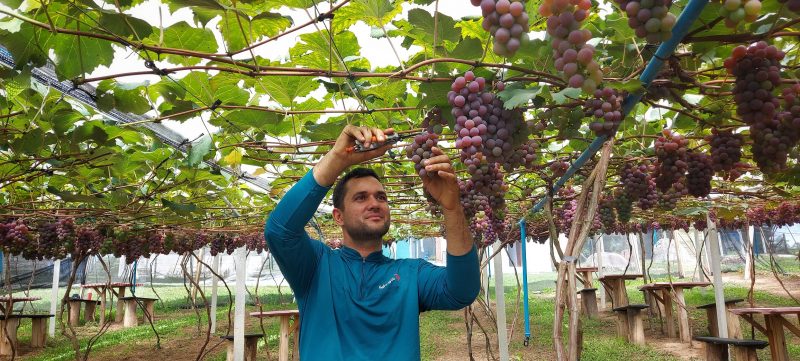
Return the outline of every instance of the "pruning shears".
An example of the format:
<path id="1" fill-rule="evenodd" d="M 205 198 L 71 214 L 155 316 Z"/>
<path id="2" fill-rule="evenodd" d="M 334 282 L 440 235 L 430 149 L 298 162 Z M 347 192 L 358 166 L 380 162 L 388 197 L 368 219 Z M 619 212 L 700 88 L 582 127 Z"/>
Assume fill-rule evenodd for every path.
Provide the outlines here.
<path id="1" fill-rule="evenodd" d="M 422 133 L 416 132 L 418 133 L 409 133 L 403 134 L 393 133 L 385 135 L 385 141 L 381 142 L 377 142 L 377 138 L 373 136 L 369 147 L 364 147 L 363 142 L 356 140 L 354 146 L 349 147 L 346 149 L 348 153 L 357 152 L 364 152 L 376 149 L 382 147 L 386 145 L 393 144 L 397 143 L 403 139 L 412 138 Z"/>

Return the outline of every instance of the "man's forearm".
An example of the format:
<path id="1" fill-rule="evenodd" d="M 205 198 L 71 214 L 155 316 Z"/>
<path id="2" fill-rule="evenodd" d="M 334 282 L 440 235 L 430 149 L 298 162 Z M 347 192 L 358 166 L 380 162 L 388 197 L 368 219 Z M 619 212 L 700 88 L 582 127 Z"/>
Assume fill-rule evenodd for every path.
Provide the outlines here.
<path id="1" fill-rule="evenodd" d="M 324 187 L 329 187 L 333 185 L 338 177 L 348 165 L 345 164 L 335 152 L 331 151 L 324 156 L 313 168 L 313 175 L 318 184 Z"/>
<path id="2" fill-rule="evenodd" d="M 466 254 L 473 248 L 473 239 L 468 227 L 467 221 L 462 207 L 460 205 L 454 209 L 450 210 L 445 209 L 443 212 L 445 223 L 447 247 L 447 252 L 452 255 L 459 256 Z"/>

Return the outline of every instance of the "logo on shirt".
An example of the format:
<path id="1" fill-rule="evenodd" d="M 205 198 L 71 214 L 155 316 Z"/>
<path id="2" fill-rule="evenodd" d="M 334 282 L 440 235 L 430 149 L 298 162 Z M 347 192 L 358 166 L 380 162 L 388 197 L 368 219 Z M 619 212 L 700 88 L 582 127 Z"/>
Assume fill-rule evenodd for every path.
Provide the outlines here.
<path id="1" fill-rule="evenodd" d="M 400 280 L 400 276 L 397 274 L 395 274 L 392 278 L 385 283 L 379 286 L 379 289 L 383 289 L 388 286 L 392 283 Z"/>

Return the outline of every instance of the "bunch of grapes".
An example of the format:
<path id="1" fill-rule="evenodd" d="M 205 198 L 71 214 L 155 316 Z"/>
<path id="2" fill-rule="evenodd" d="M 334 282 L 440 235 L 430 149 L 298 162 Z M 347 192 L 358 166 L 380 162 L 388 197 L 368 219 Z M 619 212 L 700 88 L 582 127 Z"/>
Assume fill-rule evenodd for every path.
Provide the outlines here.
<path id="1" fill-rule="evenodd" d="M 658 203 L 658 189 L 656 189 L 656 183 L 655 179 L 651 178 L 647 180 L 647 191 L 644 196 L 639 197 L 638 205 L 641 210 L 645 211 L 656 206 Z"/>
<path id="2" fill-rule="evenodd" d="M 571 227 L 575 214 L 577 206 L 577 200 L 575 199 L 576 193 L 574 189 L 570 186 L 559 189 L 558 194 L 559 198 L 566 199 L 563 205 L 558 209 L 554 209 L 553 211 L 555 219 L 555 224 L 559 233 L 568 233 Z"/>
<path id="3" fill-rule="evenodd" d="M 711 145 L 711 159 L 713 169 L 717 172 L 728 172 L 732 171 L 736 168 L 738 168 L 742 153 L 743 137 L 739 134 L 735 134 L 730 130 L 719 130 L 713 127 L 711 136 L 706 137 L 706 141 Z"/>
<path id="4" fill-rule="evenodd" d="M 793 142 L 791 143 L 790 148 L 794 147 L 800 139 L 800 84 L 795 84 L 784 89 L 782 93 L 784 101 L 783 110 L 780 114 L 780 121 L 784 129 L 788 130 L 789 136 Z"/>
<path id="5" fill-rule="evenodd" d="M 649 184 L 651 179 L 650 174 L 653 170 L 649 162 L 645 162 L 635 165 L 630 162 L 625 162 L 621 172 L 620 177 L 624 191 L 632 201 L 634 201 L 647 196 Z"/>
<path id="6" fill-rule="evenodd" d="M 426 209 L 432 216 L 437 217 L 442 215 L 442 209 L 440 205 L 436 201 L 426 190 L 423 190 L 423 194 L 426 200 L 426 205 L 427 203 Z"/>
<path id="7" fill-rule="evenodd" d="M 629 197 L 628 193 L 618 189 L 615 192 L 615 196 L 613 201 L 613 205 L 616 211 L 619 222 L 623 224 L 627 224 L 630 220 L 632 215 L 632 204 L 633 200 Z"/>
<path id="8" fill-rule="evenodd" d="M 480 162 L 480 157 L 476 155 L 483 150 L 483 140 L 481 136 L 487 133 L 487 125 L 483 119 L 488 113 L 488 106 L 495 100 L 492 93 L 484 92 L 486 80 L 480 76 L 476 78 L 473 72 L 467 71 L 464 76 L 457 77 L 451 85 L 451 90 L 448 94 L 448 102 L 453 107 L 451 112 L 456 120 L 455 131 L 457 137 L 455 142 L 456 148 L 461 149 L 461 159 L 469 169 L 473 161 Z"/>
<path id="9" fill-rule="evenodd" d="M 646 39 L 648 43 L 653 44 L 668 40 L 671 36 L 673 27 L 676 21 L 676 16 L 668 11 L 672 1 L 670 0 L 616 0 L 620 7 L 628 15 L 628 25 L 635 30 L 636 36 Z"/>
<path id="10" fill-rule="evenodd" d="M 440 107 L 435 107 L 426 113 L 421 125 L 424 129 L 430 133 L 442 134 L 443 130 L 443 127 L 447 125 L 446 120 L 442 117 L 442 113 Z"/>
<path id="11" fill-rule="evenodd" d="M 796 130 L 792 128 L 782 120 L 778 113 L 779 102 L 773 93 L 775 89 L 780 83 L 780 62 L 786 54 L 775 47 L 761 41 L 748 47 L 740 46 L 734 49 L 731 57 L 725 60 L 724 64 L 730 73 L 736 77 L 736 83 L 733 90 L 735 100 L 737 104 L 737 114 L 741 116 L 742 120 L 750 126 L 750 136 L 753 141 L 752 153 L 755 160 L 762 172 L 769 173 L 783 169 L 787 159 L 789 151 L 796 141 Z"/>
<path id="12" fill-rule="evenodd" d="M 554 50 L 555 68 L 562 73 L 570 88 L 582 88 L 584 92 L 592 94 L 602 82 L 603 75 L 598 63 L 593 59 L 595 48 L 586 42 L 592 38 L 592 33 L 587 29 L 581 29 L 581 25 L 589 15 L 591 0 L 545 0 L 539 9 L 539 14 L 547 18 L 547 32 L 552 38 L 552 46 Z"/>
<path id="13" fill-rule="evenodd" d="M 590 123 L 590 129 L 598 136 L 604 135 L 611 136 L 616 132 L 622 120 L 621 105 L 622 107 L 622 95 L 612 88 L 608 87 L 594 91 L 594 98 L 587 100 L 584 106 L 586 116 L 595 118 L 596 120 Z"/>
<path id="14" fill-rule="evenodd" d="M 431 133 L 426 130 L 414 137 L 413 141 L 406 148 L 406 154 L 409 159 L 411 159 L 414 164 L 416 172 L 422 177 L 430 176 L 425 169 L 424 161 L 432 157 L 432 148 L 437 145 L 439 135 L 435 133 Z"/>
<path id="15" fill-rule="evenodd" d="M 688 140 L 682 136 L 669 130 L 664 130 L 662 135 L 655 142 L 655 151 L 658 158 L 656 184 L 659 190 L 665 192 L 684 175 L 687 169 L 687 165 L 686 161 Z"/>
<path id="16" fill-rule="evenodd" d="M 761 10 L 762 4 L 760 0 L 723 0 L 722 6 L 720 10 L 720 16 L 725 18 L 724 22 L 727 27 L 734 28 L 743 20 L 752 23 L 757 19 Z"/>
<path id="17" fill-rule="evenodd" d="M 570 164 L 568 162 L 564 161 L 553 161 L 549 166 L 549 168 L 555 177 L 560 177 L 564 175 L 569 168 Z"/>
<path id="18" fill-rule="evenodd" d="M 615 204 L 613 197 L 610 195 L 606 195 L 600 200 L 598 211 L 600 219 L 602 223 L 603 228 L 607 233 L 611 233 L 615 230 L 616 226 L 617 217 L 615 213 Z"/>
<path id="19" fill-rule="evenodd" d="M 16 255 L 21 254 L 29 248 L 32 243 L 31 240 L 32 236 L 28 227 L 24 221 L 18 218 L 4 223 L 0 223 L 0 245 L 5 252 Z"/>
<path id="20" fill-rule="evenodd" d="M 209 245 L 209 252 L 211 256 L 216 256 L 216 255 L 224 252 L 226 248 L 226 238 L 222 234 L 218 234 L 211 238 Z"/>
<path id="21" fill-rule="evenodd" d="M 472 5 L 481 7 L 483 19 L 482 25 L 484 29 L 494 36 L 493 49 L 496 55 L 512 57 L 521 46 L 528 41 L 527 33 L 529 29 L 529 16 L 525 10 L 525 6 L 523 0 L 471 0 Z"/>
<path id="22" fill-rule="evenodd" d="M 658 202 L 658 206 L 663 209 L 670 210 L 675 209 L 679 200 L 684 196 L 688 194 L 688 190 L 686 186 L 686 178 L 687 177 L 683 176 L 674 182 L 669 189 L 665 191 L 659 191 L 658 194 L 659 197 Z"/>
<path id="23" fill-rule="evenodd" d="M 40 255 L 39 259 L 48 258 L 56 258 L 60 259 L 65 257 L 67 253 L 65 245 L 68 244 L 58 235 L 64 232 L 59 232 L 59 222 L 49 222 L 42 224 L 38 227 L 39 240 L 38 245 Z"/>
<path id="24" fill-rule="evenodd" d="M 778 0 L 779 3 L 786 4 L 787 8 L 791 11 L 796 13 L 800 13 L 800 0 Z"/>
<path id="25" fill-rule="evenodd" d="M 255 252 L 259 254 L 263 253 L 267 247 L 263 232 L 255 232 L 255 233 L 242 235 L 238 237 L 244 241 L 247 250 L 251 252 Z"/>
<path id="26" fill-rule="evenodd" d="M 690 152 L 688 158 L 688 171 L 686 177 L 686 186 L 688 193 L 698 198 L 707 197 L 711 190 L 711 182 L 714 172 L 711 158 L 706 154 L 694 152 Z"/>
<path id="27" fill-rule="evenodd" d="M 148 249 L 151 254 L 168 254 L 165 244 L 165 233 L 158 231 L 149 231 L 146 235 L 147 239 Z"/>
<path id="28" fill-rule="evenodd" d="M 81 256 L 85 256 L 94 254 L 98 254 L 104 239 L 100 232 L 93 228 L 85 226 L 82 226 L 77 228 L 74 246 L 69 250 L 73 258 L 77 258 Z"/>
<path id="29" fill-rule="evenodd" d="M 538 152 L 540 145 L 536 140 L 529 140 L 513 150 L 515 151 L 506 160 L 503 164 L 504 169 L 508 171 L 521 166 L 529 170 L 533 168 L 535 162 L 539 159 Z"/>

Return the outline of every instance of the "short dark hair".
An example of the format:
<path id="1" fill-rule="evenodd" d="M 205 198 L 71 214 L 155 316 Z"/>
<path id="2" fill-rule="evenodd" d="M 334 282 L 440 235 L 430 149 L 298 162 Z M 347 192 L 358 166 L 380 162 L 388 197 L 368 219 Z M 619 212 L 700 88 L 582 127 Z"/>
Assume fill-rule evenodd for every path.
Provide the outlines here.
<path id="1" fill-rule="evenodd" d="M 334 189 L 332 197 L 334 208 L 343 209 L 344 197 L 346 190 L 346 183 L 353 179 L 368 177 L 372 177 L 381 182 L 381 178 L 374 170 L 367 168 L 359 167 L 347 172 L 337 183 Z"/>

